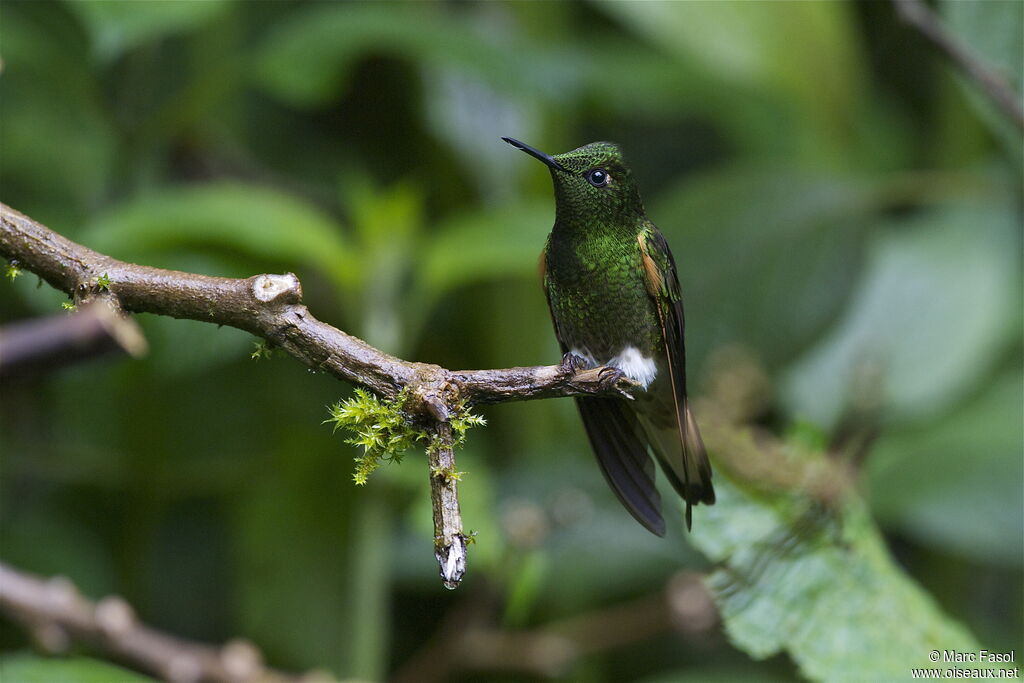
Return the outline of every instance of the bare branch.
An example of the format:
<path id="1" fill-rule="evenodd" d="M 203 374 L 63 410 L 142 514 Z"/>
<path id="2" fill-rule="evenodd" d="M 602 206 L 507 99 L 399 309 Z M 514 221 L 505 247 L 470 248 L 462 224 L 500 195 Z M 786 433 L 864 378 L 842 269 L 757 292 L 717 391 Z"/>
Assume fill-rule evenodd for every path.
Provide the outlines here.
<path id="1" fill-rule="evenodd" d="M 138 357 L 146 352 L 146 341 L 134 320 L 117 314 L 115 310 L 101 302 L 94 302 L 71 314 L 57 314 L 43 318 L 10 324 L 0 328 L 0 378 L 32 373 L 117 351 Z"/>
<path id="2" fill-rule="evenodd" d="M 302 303 L 302 288 L 294 274 L 276 275 L 265 274 L 243 279 L 221 278 L 126 263 L 94 251 L 65 238 L 7 206 L 0 203 L 0 254 L 80 301 L 108 297 L 125 312 L 143 312 L 237 327 L 270 341 L 307 365 L 391 398 L 408 386 L 414 399 L 412 409 L 438 420 L 437 405 L 444 405 L 450 412 L 458 402 L 485 403 L 595 394 L 620 395 L 634 387 L 628 379 L 619 379 L 611 386 L 596 369 L 579 371 L 570 364 L 490 370 L 453 371 L 431 364 L 404 361 L 379 350 L 361 340 L 316 319 Z M 97 284 L 101 277 L 107 284 L 103 288 Z"/>
<path id="3" fill-rule="evenodd" d="M 63 578 L 45 579 L 21 572 L 0 562 L 0 608 L 13 618 L 25 624 L 44 648 L 55 652 L 65 651 L 72 641 L 85 641 L 116 658 L 174 683 L 238 683 L 242 681 L 270 683 L 304 680 L 310 682 L 331 680 L 322 674 L 300 677 L 268 669 L 264 666 L 261 653 L 249 642 L 241 640 L 231 641 L 220 647 L 189 641 L 161 633 L 139 622 L 132 609 L 123 599 L 111 596 L 94 603 L 81 595 L 72 583 Z"/>
<path id="4" fill-rule="evenodd" d="M 984 63 L 948 31 L 939 19 L 922 0 L 893 0 L 899 16 L 945 55 L 968 78 L 976 83 L 981 90 L 1013 123 L 1019 130 L 1024 130 L 1024 108 L 1021 103 L 1020 96 L 1000 74 Z"/>

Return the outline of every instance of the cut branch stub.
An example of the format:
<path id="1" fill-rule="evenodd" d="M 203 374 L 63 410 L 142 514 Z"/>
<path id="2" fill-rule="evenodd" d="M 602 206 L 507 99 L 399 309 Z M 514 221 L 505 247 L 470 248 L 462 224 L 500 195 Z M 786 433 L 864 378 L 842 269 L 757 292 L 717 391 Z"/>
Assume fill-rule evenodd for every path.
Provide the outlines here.
<path id="1" fill-rule="evenodd" d="M 454 451 L 454 440 L 451 424 L 439 421 L 434 428 L 434 438 L 427 450 L 430 472 L 432 507 L 435 539 L 435 556 L 438 562 L 443 585 L 449 589 L 457 588 L 466 572 L 466 536 L 463 531 L 457 486 L 460 476 L 456 469 Z"/>

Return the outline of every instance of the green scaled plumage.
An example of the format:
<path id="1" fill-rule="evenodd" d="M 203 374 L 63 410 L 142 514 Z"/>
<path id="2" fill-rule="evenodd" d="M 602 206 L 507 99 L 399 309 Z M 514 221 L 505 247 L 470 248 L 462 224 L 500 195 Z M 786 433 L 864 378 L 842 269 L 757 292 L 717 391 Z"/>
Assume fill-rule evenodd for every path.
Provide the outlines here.
<path id="1" fill-rule="evenodd" d="M 503 139 L 549 166 L 555 189 L 556 219 L 541 259 L 542 278 L 561 351 L 579 357 L 587 366 L 614 366 L 646 388 L 636 401 L 614 398 L 577 398 L 577 405 L 592 446 L 605 477 L 625 507 L 644 527 L 661 536 L 666 532 L 659 496 L 654 483 L 654 467 L 648 452 L 653 452 L 671 485 L 686 502 L 686 525 L 691 526 L 691 505 L 715 503 L 710 464 L 686 395 L 683 307 L 674 259 L 663 235 L 646 216 L 637 187 L 617 145 L 600 141 L 554 157 L 508 137 Z"/>

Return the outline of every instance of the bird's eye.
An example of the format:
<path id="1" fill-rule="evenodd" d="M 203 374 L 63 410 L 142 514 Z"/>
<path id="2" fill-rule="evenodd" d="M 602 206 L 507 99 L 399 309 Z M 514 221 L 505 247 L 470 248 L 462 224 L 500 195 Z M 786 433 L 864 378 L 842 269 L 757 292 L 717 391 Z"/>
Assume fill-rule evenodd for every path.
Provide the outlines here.
<path id="1" fill-rule="evenodd" d="M 608 184 L 609 177 L 607 173 L 604 169 L 598 168 L 590 171 L 586 174 L 586 178 L 590 184 L 596 187 L 602 187 Z"/>

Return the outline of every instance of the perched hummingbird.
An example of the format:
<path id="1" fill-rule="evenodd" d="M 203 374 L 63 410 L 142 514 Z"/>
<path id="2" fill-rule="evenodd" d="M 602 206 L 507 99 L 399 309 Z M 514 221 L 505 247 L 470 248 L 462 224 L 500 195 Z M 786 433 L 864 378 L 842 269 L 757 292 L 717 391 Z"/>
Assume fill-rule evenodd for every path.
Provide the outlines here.
<path id="1" fill-rule="evenodd" d="M 589 367 L 606 366 L 618 369 L 645 389 L 633 402 L 623 398 L 577 398 L 576 403 L 595 454 L 608 483 L 634 518 L 650 531 L 662 537 L 666 530 L 649 449 L 654 453 L 671 485 L 686 502 L 686 528 L 691 527 L 691 505 L 715 503 L 711 468 L 686 393 L 683 307 L 674 259 L 664 236 L 645 214 L 637 186 L 617 144 L 596 142 L 562 154 L 552 156 L 514 139 L 505 137 L 501 139 L 548 165 L 555 186 L 556 218 L 540 260 L 540 270 L 557 338 L 567 359 Z"/>

